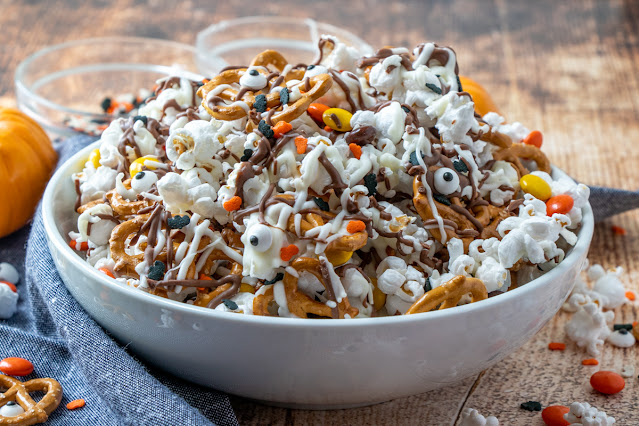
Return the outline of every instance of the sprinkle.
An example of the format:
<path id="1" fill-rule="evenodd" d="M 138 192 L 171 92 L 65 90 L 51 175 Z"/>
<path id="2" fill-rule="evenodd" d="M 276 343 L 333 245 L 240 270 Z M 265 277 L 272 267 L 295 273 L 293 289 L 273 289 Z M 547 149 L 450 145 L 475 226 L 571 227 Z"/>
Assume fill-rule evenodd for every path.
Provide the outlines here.
<path id="1" fill-rule="evenodd" d="M 266 111 L 267 105 L 267 100 L 265 95 L 264 94 L 260 94 L 255 97 L 255 102 L 254 100 L 253 106 L 258 112 L 262 113 Z"/>
<path id="2" fill-rule="evenodd" d="M 73 410 L 84 407 L 86 403 L 84 399 L 77 399 L 70 402 L 66 405 L 66 408 L 70 410 Z"/>
<path id="3" fill-rule="evenodd" d="M 634 301 L 636 300 L 636 296 L 634 292 L 630 291 L 626 291 L 625 295 L 627 299 L 631 300 L 629 301 Z"/>
<path id="4" fill-rule="evenodd" d="M 314 201 L 320 209 L 320 210 L 328 212 L 330 209 L 329 204 L 321 198 L 317 197 L 314 197 Z"/>
<path id="5" fill-rule="evenodd" d="M 223 208 L 227 211 L 231 212 L 239 209 L 242 203 L 242 199 L 238 196 L 233 196 L 232 198 L 227 201 L 223 203 Z"/>
<path id="6" fill-rule="evenodd" d="M 416 166 L 420 165 L 419 164 L 416 152 L 414 150 L 410 155 L 409 160 L 412 165 Z"/>
<path id="7" fill-rule="evenodd" d="M 87 242 L 82 242 L 78 244 L 77 241 L 73 240 L 72 239 L 69 243 L 69 246 L 73 249 L 79 251 L 87 251 L 89 247 Z"/>
<path id="8" fill-rule="evenodd" d="M 12 283 L 7 281 L 1 280 L 0 279 L 0 284 L 2 284 L 6 285 L 15 293 L 17 293 L 17 289 L 15 285 Z"/>
<path id="9" fill-rule="evenodd" d="M 253 154 L 253 150 L 251 149 L 244 149 L 244 151 L 243 155 L 240 159 L 240 161 L 244 162 L 249 160 Z"/>
<path id="10" fill-rule="evenodd" d="M 566 345 L 565 343 L 557 342 L 552 342 L 548 344 L 548 348 L 551 350 L 557 350 L 562 351 L 566 349 Z"/>
<path id="11" fill-rule="evenodd" d="M 589 358 L 591 359 L 585 359 L 582 361 L 582 365 L 591 366 L 595 366 L 599 364 L 598 360 L 593 358 Z"/>
<path id="12" fill-rule="evenodd" d="M 115 277 L 111 271 L 107 268 L 106 267 L 102 267 L 97 270 L 112 278 L 116 278 Z"/>
<path id="13" fill-rule="evenodd" d="M 465 173 L 469 171 L 467 165 L 462 161 L 453 161 L 453 164 L 456 171 L 460 173 Z"/>
<path id="14" fill-rule="evenodd" d="M 611 228 L 614 234 L 619 235 L 626 235 L 627 232 L 625 228 L 615 225 L 614 224 Z"/>
<path id="15" fill-rule="evenodd" d="M 270 280 L 264 282 L 264 285 L 271 285 L 279 281 L 283 280 L 284 276 L 284 273 L 277 273 L 274 279 Z"/>
<path id="16" fill-rule="evenodd" d="M 350 143 L 349 146 L 350 151 L 352 152 L 356 159 L 360 160 L 362 153 L 362 148 L 358 145 L 354 143 Z"/>
<path id="17" fill-rule="evenodd" d="M 229 299 L 222 299 L 222 301 L 227 308 L 231 310 L 237 310 L 238 308 L 238 307 L 237 303 Z"/>
<path id="18" fill-rule="evenodd" d="M 279 121 L 273 128 L 274 137 L 276 138 L 280 138 L 281 137 L 292 129 L 292 125 L 289 123 L 285 121 Z"/>
<path id="19" fill-rule="evenodd" d="M 405 106 L 401 106 L 402 110 L 408 114 L 410 113 L 410 109 L 409 108 Z"/>
<path id="20" fill-rule="evenodd" d="M 520 408 L 521 408 L 528 411 L 541 411 L 541 407 L 542 407 L 540 403 L 536 401 L 529 401 L 520 404 Z"/>
<path id="21" fill-rule="evenodd" d="M 541 148 L 541 147 L 543 143 L 543 136 L 541 132 L 537 130 L 534 130 L 525 137 L 522 142 L 523 144 L 530 145 L 537 147 L 537 148 Z"/>
<path id="22" fill-rule="evenodd" d="M 180 229 L 186 226 L 190 223 L 190 216 L 186 215 L 181 216 L 177 215 L 172 217 L 167 220 L 168 226 L 172 229 Z"/>
<path id="23" fill-rule="evenodd" d="M 163 279 L 166 268 L 165 264 L 162 261 L 156 260 L 153 265 L 149 268 L 149 271 L 147 275 L 148 278 L 157 281 Z"/>
<path id="24" fill-rule="evenodd" d="M 264 121 L 266 120 L 261 120 L 258 125 L 258 129 L 264 136 L 268 138 L 272 138 L 274 135 L 273 129 Z"/>
<path id="25" fill-rule="evenodd" d="M 291 261 L 292 257 L 299 253 L 299 248 L 295 245 L 292 244 L 287 246 L 280 249 L 280 256 L 283 261 L 286 262 Z"/>
<path id="26" fill-rule="evenodd" d="M 624 329 L 629 331 L 633 329 L 633 324 L 614 324 L 613 326 L 613 330 L 615 331 L 619 330 Z"/>
<path id="27" fill-rule="evenodd" d="M 306 152 L 308 140 L 302 136 L 297 136 L 294 141 L 296 148 L 298 154 L 303 154 Z"/>
<path id="28" fill-rule="evenodd" d="M 146 127 L 147 123 L 148 125 L 148 120 L 147 116 L 138 115 L 133 118 L 134 123 L 136 121 L 142 121 Z"/>
<path id="29" fill-rule="evenodd" d="M 432 288 L 432 287 L 429 276 L 428 278 L 427 276 L 424 286 L 424 291 L 427 292 L 433 289 Z"/>
<path id="30" fill-rule="evenodd" d="M 350 221 L 349 221 L 346 228 L 347 232 L 348 232 L 352 234 L 363 231 L 367 228 L 364 222 L 360 220 L 352 220 Z"/>
<path id="31" fill-rule="evenodd" d="M 368 194 L 369 196 L 374 195 L 377 193 L 377 178 L 375 173 L 371 173 L 364 176 L 364 184 L 368 190 Z"/>
<path id="32" fill-rule="evenodd" d="M 284 88 L 280 90 L 280 101 L 282 105 L 287 105 L 289 101 L 289 90 L 286 88 Z"/>
<path id="33" fill-rule="evenodd" d="M 325 126 L 324 129 L 325 131 L 330 132 L 333 130 L 330 126 Z"/>
<path id="34" fill-rule="evenodd" d="M 440 95 L 442 94 L 442 89 L 437 86 L 433 84 L 429 83 L 426 83 L 426 87 L 437 94 Z"/>
<path id="35" fill-rule="evenodd" d="M 213 279 L 205 274 L 204 273 L 200 273 L 199 278 L 199 280 L 208 280 L 206 281 L 210 280 L 212 281 Z"/>
<path id="36" fill-rule="evenodd" d="M 440 194 L 434 194 L 433 197 L 435 200 L 436 201 L 447 206 L 450 206 L 451 204 L 451 203 L 448 198 Z"/>
<path id="37" fill-rule="evenodd" d="M 101 103 L 101 108 L 102 108 L 104 112 L 106 112 L 110 109 L 112 102 L 111 98 L 107 97 L 103 99 L 103 100 Z"/>
<path id="38" fill-rule="evenodd" d="M 462 85 L 460 80 L 459 75 L 456 75 L 456 78 L 458 87 L 458 91 L 461 92 L 463 91 Z"/>

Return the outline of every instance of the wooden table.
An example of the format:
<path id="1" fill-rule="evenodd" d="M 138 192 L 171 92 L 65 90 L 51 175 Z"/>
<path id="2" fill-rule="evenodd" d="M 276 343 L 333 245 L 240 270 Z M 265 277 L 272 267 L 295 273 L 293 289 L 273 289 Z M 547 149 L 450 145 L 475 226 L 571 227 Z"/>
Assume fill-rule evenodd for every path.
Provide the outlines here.
<path id="1" fill-rule="evenodd" d="M 0 0 L 0 104 L 13 104 L 13 73 L 17 64 L 29 54 L 45 46 L 73 39 L 109 35 L 131 35 L 173 39 L 192 44 L 196 32 L 219 20 L 252 15 L 287 15 L 293 18 L 311 17 L 350 29 L 375 45 L 413 45 L 429 39 L 455 47 L 462 73 L 484 83 L 509 119 L 544 131 L 546 151 L 553 162 L 584 183 L 636 189 L 639 150 L 639 3 L 631 0 L 529 1 L 481 1 L 445 0 L 434 2 L 406 1 L 345 1 L 331 5 L 325 1 L 272 1 L 245 0 L 240 2 L 185 1 L 115 1 L 110 5 L 101 1 L 70 0 L 60 3 Z M 365 408 L 334 412 L 289 410 L 264 406 L 238 398 L 231 399 L 240 424 L 305 425 L 391 424 L 454 425 L 462 408 L 471 407 L 499 418 L 502 425 L 542 425 L 539 413 L 530 413 L 518 408 L 521 401 L 536 400 L 545 405 L 587 401 L 617 418 L 617 424 L 636 424 L 639 405 L 634 395 L 639 389 L 636 377 L 627 380 L 626 389 L 619 395 L 607 397 L 594 393 L 587 382 L 596 369 L 618 369 L 623 365 L 636 364 L 637 348 L 619 349 L 607 345 L 599 359 L 600 367 L 583 367 L 580 361 L 588 356 L 570 342 L 565 352 L 551 352 L 546 348 L 549 341 L 566 341 L 563 326 L 569 316 L 561 312 L 527 345 L 491 369 L 448 388 Z M 626 213 L 597 225 L 589 259 L 606 267 L 623 266 L 627 272 L 623 281 L 638 292 L 639 264 L 638 213 Z M 637 305 L 627 305 L 616 313 L 616 322 L 630 322 L 638 317 Z M 613 223 L 628 230 L 625 236 L 616 235 L 610 230 Z"/>

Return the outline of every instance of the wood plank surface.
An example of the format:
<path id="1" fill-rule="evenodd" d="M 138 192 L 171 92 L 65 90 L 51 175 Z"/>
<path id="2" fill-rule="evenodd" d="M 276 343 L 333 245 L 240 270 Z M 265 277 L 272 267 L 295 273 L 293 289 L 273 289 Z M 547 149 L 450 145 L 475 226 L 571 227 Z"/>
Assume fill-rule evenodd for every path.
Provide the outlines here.
<path id="1" fill-rule="evenodd" d="M 461 73 L 472 77 L 487 87 L 507 119 L 544 131 L 544 149 L 555 164 L 583 183 L 637 190 L 639 158 L 639 2 L 628 0 L 530 1 L 526 0 L 356 1 L 341 2 L 315 1 L 209 1 L 119 0 L 108 2 L 96 0 L 40 1 L 0 0 L 0 105 L 14 105 L 13 74 L 19 61 L 44 46 L 74 39 L 112 35 L 127 35 L 164 38 L 193 44 L 196 33 L 212 23 L 241 16 L 264 15 L 285 15 L 293 19 L 310 17 L 350 29 L 373 45 L 411 45 L 430 40 L 453 47 L 457 52 Z M 637 362 L 637 346 L 623 350 L 606 345 L 597 367 L 583 367 L 580 361 L 588 356 L 571 343 L 565 352 L 549 352 L 548 341 L 566 341 L 563 329 L 569 315 L 561 312 L 524 347 L 486 372 L 448 388 L 369 407 L 334 412 L 293 410 L 265 406 L 233 396 L 232 402 L 241 425 L 372 424 L 456 425 L 462 407 L 474 407 L 485 415 L 496 415 L 503 425 L 542 425 L 540 415 L 519 409 L 520 402 L 537 399 L 544 405 L 586 401 L 617 417 L 617 424 L 633 424 L 639 411 L 636 395 L 639 390 L 636 376 L 627 380 L 626 389 L 619 395 L 607 397 L 592 392 L 587 380 L 596 369 L 617 369 Z M 608 267 L 623 266 L 627 273 L 622 280 L 639 294 L 639 214 L 632 211 L 597 224 L 590 254 L 591 261 Z M 616 322 L 631 322 L 639 317 L 636 303 L 618 309 Z M 610 228 L 614 224 L 627 229 L 627 235 L 615 235 Z"/>

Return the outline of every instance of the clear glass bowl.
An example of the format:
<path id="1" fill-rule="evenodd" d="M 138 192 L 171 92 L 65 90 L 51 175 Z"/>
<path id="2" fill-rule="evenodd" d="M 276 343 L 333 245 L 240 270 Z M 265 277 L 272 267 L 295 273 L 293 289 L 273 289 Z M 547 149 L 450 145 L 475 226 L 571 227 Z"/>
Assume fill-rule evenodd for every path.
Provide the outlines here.
<path id="1" fill-rule="evenodd" d="M 19 108 L 37 121 L 55 139 L 77 135 L 83 133 L 70 127 L 70 123 L 107 123 L 114 118 L 109 114 L 105 114 L 101 106 L 102 100 L 124 94 L 137 94 L 141 88 L 150 89 L 157 79 L 170 75 L 180 75 L 201 80 L 195 47 L 177 42 L 156 39 L 125 37 L 108 37 L 73 41 L 45 48 L 28 57 L 18 67 L 15 74 L 16 97 Z"/>
<path id="2" fill-rule="evenodd" d="M 212 70 L 216 73 L 225 67 L 232 65 L 248 65 L 253 57 L 263 51 L 269 49 L 279 50 L 290 63 L 311 63 L 315 56 L 319 37 L 323 34 L 330 34 L 338 37 L 340 41 L 359 50 L 362 55 L 374 54 L 373 48 L 351 32 L 335 26 L 310 19 L 298 19 L 280 16 L 262 17 L 255 16 L 223 21 L 212 25 L 197 34 L 196 46 L 198 57 L 198 62 L 203 69 Z"/>

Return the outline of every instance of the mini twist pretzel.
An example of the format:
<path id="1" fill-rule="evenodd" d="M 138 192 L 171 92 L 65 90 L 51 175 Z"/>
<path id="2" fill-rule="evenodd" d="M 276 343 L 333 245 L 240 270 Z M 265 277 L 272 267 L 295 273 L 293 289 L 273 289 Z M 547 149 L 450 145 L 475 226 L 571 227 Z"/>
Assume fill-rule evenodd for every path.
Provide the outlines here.
<path id="1" fill-rule="evenodd" d="M 487 297 L 487 291 L 485 286 L 480 279 L 461 276 L 456 276 L 443 284 L 427 292 L 410 307 L 406 314 L 412 314 L 432 311 L 439 306 L 439 310 L 455 307 L 463 296 L 469 293 L 471 294 L 471 303 L 486 299 Z"/>
<path id="2" fill-rule="evenodd" d="M 346 251 L 353 252 L 360 249 L 365 246 L 368 240 L 368 235 L 366 231 L 362 231 L 352 234 L 342 236 L 330 242 L 325 250 L 327 257 L 331 258 L 331 252 L 342 251 Z M 325 225 L 325 221 L 321 215 L 316 213 L 307 213 L 300 222 L 300 229 L 303 236 L 310 230 L 316 227 Z M 296 234 L 294 215 L 290 215 L 287 224 L 287 230 L 292 233 Z M 335 216 L 331 213 L 326 213 L 331 216 Z"/>
<path id="3" fill-rule="evenodd" d="M 518 171 L 520 177 L 529 173 L 528 169 L 521 164 L 521 159 L 528 159 L 534 161 L 537 165 L 538 170 L 548 173 L 551 172 L 550 162 L 544 153 L 538 148 L 532 145 L 520 143 L 516 143 L 508 148 L 503 148 L 493 153 L 493 157 L 495 160 L 499 160 L 511 162 Z"/>
<path id="4" fill-rule="evenodd" d="M 282 73 L 288 64 L 287 60 L 278 52 L 274 50 L 266 50 L 257 55 L 251 62 L 250 66 L 261 66 L 267 68 L 274 67 L 278 72 Z M 296 80 L 301 80 L 305 72 L 304 68 L 303 69 L 290 70 L 285 76 L 285 81 Z"/>
<path id="5" fill-rule="evenodd" d="M 321 317 L 332 317 L 332 309 L 324 303 L 318 302 L 299 290 L 297 283 L 299 279 L 286 271 L 283 281 L 289 311 L 298 317 L 303 318 L 308 318 L 308 313 Z M 298 273 L 304 272 L 308 272 L 314 275 L 326 289 L 332 284 L 326 283 L 320 270 L 320 263 L 318 259 L 305 257 L 299 257 L 289 265 L 294 268 Z M 253 303 L 253 310 L 255 315 L 270 315 L 268 312 L 268 306 L 274 299 L 273 291 L 271 287 L 263 294 L 255 297 Z M 343 298 L 337 305 L 339 314 L 339 318 L 344 318 L 347 313 L 352 319 L 359 313 L 358 309 L 351 306 L 347 298 Z"/>
<path id="6" fill-rule="evenodd" d="M 51 378 L 40 378 L 22 382 L 14 378 L 0 374 L 0 388 L 8 389 L 0 395 L 0 407 L 4 406 L 7 402 L 13 401 L 19 404 L 23 408 L 25 412 L 19 415 L 12 417 L 8 417 L 0 416 L 0 425 L 33 425 L 47 421 L 48 417 L 59 405 L 62 399 L 62 388 L 59 382 Z M 36 403 L 29 394 L 31 392 L 44 392 L 45 394 L 40 401 Z"/>
<path id="7" fill-rule="evenodd" d="M 216 288 L 212 291 L 208 293 L 198 292 L 194 305 L 205 307 L 209 305 L 211 301 L 226 292 L 228 292 L 227 298 L 229 298 L 236 294 L 239 288 L 238 284 L 235 289 L 233 283 L 226 283 Z M 234 261 L 231 268 L 231 275 L 242 275 L 242 266 Z M 220 252 L 214 256 L 213 255 L 208 258 L 206 263 L 208 266 L 210 260 L 214 257 L 218 260 L 231 260 L 219 250 L 214 250 L 214 252 Z"/>

